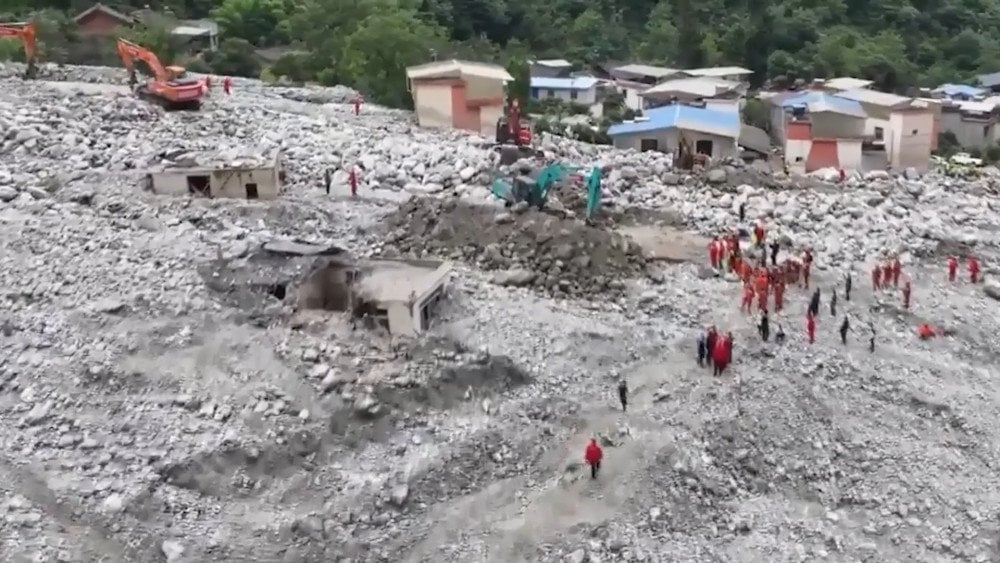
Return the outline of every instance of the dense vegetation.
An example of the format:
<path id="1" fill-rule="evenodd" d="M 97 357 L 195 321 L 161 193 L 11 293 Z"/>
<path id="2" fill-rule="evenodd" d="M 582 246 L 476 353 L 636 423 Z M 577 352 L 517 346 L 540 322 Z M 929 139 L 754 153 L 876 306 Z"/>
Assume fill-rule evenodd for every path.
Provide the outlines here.
<path id="1" fill-rule="evenodd" d="M 352 84 L 383 104 L 406 105 L 408 96 L 402 86 L 405 66 L 433 59 L 455 56 L 505 63 L 523 78 L 527 56 L 567 58 L 580 64 L 631 60 L 682 67 L 735 64 L 752 68 L 757 84 L 776 77 L 807 78 L 818 76 L 849 75 L 874 79 L 882 89 L 904 91 L 911 87 L 967 80 L 977 73 L 1000 70 L 1000 0 L 554 0 L 550 2 L 507 0 L 132 0 L 132 5 L 105 1 L 125 11 L 147 5 L 156 10 L 172 12 L 178 19 L 211 17 L 219 21 L 226 39 L 219 53 L 194 63 L 209 65 L 218 73 L 283 75 L 289 79 Z M 0 0 L 0 17 L 22 18 L 43 7 L 45 60 L 77 62 L 83 57 L 115 58 L 108 47 L 76 45 L 69 16 L 91 5 L 81 0 Z M 137 33 L 135 38 L 156 49 L 166 59 L 181 54 L 165 32 L 152 27 Z M 295 50 L 264 70 L 252 55 L 253 47 L 288 46 Z M 0 54 L 17 52 L 6 44 Z"/>

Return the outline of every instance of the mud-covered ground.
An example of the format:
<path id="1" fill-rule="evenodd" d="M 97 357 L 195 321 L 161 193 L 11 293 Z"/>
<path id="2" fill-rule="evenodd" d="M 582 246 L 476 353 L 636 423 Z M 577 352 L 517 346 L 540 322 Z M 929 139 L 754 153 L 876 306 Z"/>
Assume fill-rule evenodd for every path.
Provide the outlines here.
<path id="1" fill-rule="evenodd" d="M 754 321 L 737 310 L 738 286 L 722 279 L 703 277 L 702 265 L 679 259 L 620 272 L 613 292 L 548 298 L 534 287 L 498 286 L 477 248 L 458 264 L 442 315 L 427 336 L 411 342 L 352 325 L 337 314 L 299 310 L 266 288 L 280 277 L 273 269 L 247 281 L 250 291 L 234 294 L 218 263 L 239 263 L 264 241 L 283 236 L 330 242 L 359 254 L 399 244 L 382 236 L 397 204 L 382 197 L 329 197 L 303 173 L 277 203 L 174 199 L 143 193 L 129 170 L 107 170 L 63 178 L 45 194 L 19 190 L 0 206 L 0 303 L 0 551 L 5 561 L 543 562 L 628 561 L 997 561 L 997 422 L 999 401 L 993 380 L 1000 351 L 993 301 L 969 283 L 946 283 L 943 254 L 906 262 L 914 281 L 913 308 L 903 312 L 898 291 L 872 295 L 865 264 L 856 264 L 852 301 L 842 291 L 843 264 L 817 264 L 823 302 L 817 344 L 804 342 L 805 289 L 790 291 L 786 312 L 771 320 L 789 335 L 784 345 L 758 342 Z M 694 337 L 708 323 L 735 333 L 737 361 L 723 378 L 695 365 Z M 537 238 L 544 214 L 510 214 L 482 229 L 504 241 L 506 267 L 520 266 L 521 242 L 509 240 L 518 225 Z M 378 133 L 378 121 L 353 121 L 346 109 L 287 101 L 267 119 L 292 120 L 306 113 L 336 115 L 338 131 Z M 598 480 L 590 479 L 580 461 L 590 436 L 605 444 L 605 460 Z M 629 211 L 629 224 L 662 223 L 680 210 Z M 461 224 L 459 244 L 440 245 L 440 251 L 462 260 L 476 229 Z M 913 329 L 924 320 L 949 328 L 949 337 L 919 342 Z M 603 242 L 614 237 L 579 238 L 553 217 L 553 236 L 563 244 Z M 237 119 L 248 96 L 213 107 L 217 119 Z M 632 391 L 628 413 L 619 410 L 614 384 L 625 376 Z M 853 326 L 846 347 L 836 330 L 846 312 Z M 608 263 L 632 264 L 631 254 L 618 245 Z M 996 258 L 985 242 L 976 248 L 989 268 Z M 838 316 L 828 313 L 832 288 L 839 287 Z M 93 137 L 111 145 L 117 132 L 95 131 Z M 868 352 L 869 322 L 876 330 L 876 352 Z M 20 145 L 5 145 L 20 160 L 30 154 Z M 700 248 L 670 255 L 700 256 Z"/>

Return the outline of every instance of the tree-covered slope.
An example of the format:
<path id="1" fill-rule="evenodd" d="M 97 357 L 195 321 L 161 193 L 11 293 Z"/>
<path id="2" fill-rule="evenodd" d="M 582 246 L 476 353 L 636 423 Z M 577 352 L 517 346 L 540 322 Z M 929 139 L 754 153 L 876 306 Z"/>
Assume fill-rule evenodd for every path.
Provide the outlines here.
<path id="1" fill-rule="evenodd" d="M 977 73 L 1000 70 L 1000 0 L 553 0 L 549 2 L 522 0 L 164 0 L 133 0 L 130 8 L 147 6 L 185 18 L 215 17 L 228 37 L 243 39 L 257 47 L 288 45 L 298 48 L 300 54 L 280 60 L 275 73 L 324 81 L 352 83 L 388 103 L 403 103 L 402 70 L 408 65 L 438 57 L 462 56 L 508 63 L 532 56 L 567 58 L 578 63 L 631 60 L 683 67 L 735 64 L 753 69 L 757 83 L 776 77 L 800 78 L 847 75 L 873 79 L 883 89 L 896 90 L 969 79 Z M 43 7 L 71 14 L 91 5 L 77 0 L 0 0 L 0 11 L 19 18 Z M 106 2 L 116 8 L 129 9 L 129 3 Z"/>

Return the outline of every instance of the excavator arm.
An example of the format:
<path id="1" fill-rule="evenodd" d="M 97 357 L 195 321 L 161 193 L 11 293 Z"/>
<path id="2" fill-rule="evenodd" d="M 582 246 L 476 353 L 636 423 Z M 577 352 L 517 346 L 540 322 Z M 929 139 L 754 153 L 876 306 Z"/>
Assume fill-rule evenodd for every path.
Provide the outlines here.
<path id="1" fill-rule="evenodd" d="M 19 23 L 0 23 L 0 37 L 17 37 L 21 39 L 24 48 L 27 66 L 26 77 L 30 78 L 34 78 L 37 73 L 37 65 L 36 61 L 37 53 L 37 48 L 36 27 L 34 22 L 21 22 Z"/>
<path id="2" fill-rule="evenodd" d="M 132 86 L 136 87 L 136 62 L 141 61 L 147 66 L 153 78 L 136 89 L 137 94 L 141 97 L 153 100 L 169 110 L 193 110 L 199 108 L 206 88 L 204 80 L 183 80 L 179 77 L 185 71 L 179 67 L 165 67 L 152 51 L 124 39 L 117 39 L 117 49 L 120 57 L 129 74 L 129 80 Z"/>
<path id="3" fill-rule="evenodd" d="M 135 71 L 135 60 L 145 62 L 156 81 L 166 82 L 172 79 L 169 73 L 159 60 L 157 56 L 149 50 L 129 41 L 120 38 L 117 42 L 117 48 L 119 55 L 130 75 L 134 75 Z"/>

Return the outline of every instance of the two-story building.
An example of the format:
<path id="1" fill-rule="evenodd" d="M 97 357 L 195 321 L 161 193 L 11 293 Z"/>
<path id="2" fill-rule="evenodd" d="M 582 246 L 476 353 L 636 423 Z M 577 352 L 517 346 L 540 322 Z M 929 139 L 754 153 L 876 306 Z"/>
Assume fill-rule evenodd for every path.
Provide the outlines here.
<path id="1" fill-rule="evenodd" d="M 598 86 L 600 81 L 595 77 L 554 78 L 542 77 L 532 77 L 530 81 L 530 97 L 534 100 L 558 99 L 568 103 L 589 107 L 593 106 L 598 103 Z"/>

